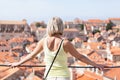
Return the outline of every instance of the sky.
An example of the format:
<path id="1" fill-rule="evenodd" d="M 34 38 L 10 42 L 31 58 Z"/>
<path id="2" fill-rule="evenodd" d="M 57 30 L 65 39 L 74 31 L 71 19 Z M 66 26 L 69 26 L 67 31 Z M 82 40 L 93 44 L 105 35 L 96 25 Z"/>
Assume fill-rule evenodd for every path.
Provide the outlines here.
<path id="1" fill-rule="evenodd" d="M 76 18 L 80 18 L 81 20 L 94 19 L 106 19 L 116 17 L 120 17 L 120 0 L 0 0 L 0 20 L 21 20 L 26 19 L 28 23 L 30 23 L 36 21 L 43 21 L 47 22 L 50 18 L 54 16 L 58 16 L 62 18 L 64 22 L 65 21 L 71 21 L 75 19 Z"/>

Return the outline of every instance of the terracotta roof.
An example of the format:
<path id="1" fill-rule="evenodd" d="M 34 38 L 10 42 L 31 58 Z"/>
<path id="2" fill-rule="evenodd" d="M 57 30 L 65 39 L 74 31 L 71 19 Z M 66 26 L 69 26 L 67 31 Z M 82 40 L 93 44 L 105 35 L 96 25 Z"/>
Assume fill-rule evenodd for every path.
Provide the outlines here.
<path id="1" fill-rule="evenodd" d="M 0 20 L 0 24 L 26 24 L 26 22 L 24 21 L 13 21 L 9 20 L 11 21 L 7 20 Z"/>
<path id="2" fill-rule="evenodd" d="M 118 28 L 119 30 L 120 26 L 113 26 L 112 29 L 117 28 Z"/>
<path id="3" fill-rule="evenodd" d="M 120 73 L 120 68 L 112 68 L 105 73 L 103 74 L 106 76 L 110 78 L 114 79 L 114 77 L 118 78 L 115 80 L 120 80 L 120 75 L 119 71 Z"/>
<path id="4" fill-rule="evenodd" d="M 75 28 L 70 28 L 72 29 L 64 29 L 64 31 L 69 31 L 78 32 L 80 31 Z"/>
<path id="5" fill-rule="evenodd" d="M 77 50 L 80 54 L 84 54 L 88 55 L 90 51 L 89 49 L 79 48 Z"/>
<path id="6" fill-rule="evenodd" d="M 83 49 L 77 49 L 80 53 L 88 55 L 89 58 L 97 63 L 103 64 L 105 60 L 101 58 L 102 57 L 95 52 L 91 54 L 87 54 L 89 53 L 89 50 L 85 48 Z M 78 75 L 77 80 L 94 80 L 98 79 L 102 80 L 101 76 L 94 74 L 96 73 L 91 73 L 87 71 L 86 70 L 84 75 L 78 74 L 77 73 L 77 77 Z M 4 63 L 5 61 L 5 59 L 11 62 L 15 62 L 16 61 L 13 57 L 12 55 L 11 57 L 9 52 L 7 53 L 3 52 L 5 53 L 0 53 L 0 63 Z M 120 79 L 118 75 L 119 75 L 118 72 L 114 72 L 118 70 L 116 69 L 118 69 L 119 73 L 120 72 L 118 68 L 117 68 L 114 70 L 112 70 L 112 69 L 105 73 L 105 75 L 109 77 L 113 77 L 114 79 L 114 75 L 117 75 L 117 79 Z M 102 45 L 104 44 L 98 43 L 84 43 L 86 46 L 89 45 L 92 47 L 90 48 L 97 50 L 98 49 L 97 46 Z M 111 48 L 111 50 L 113 53 L 114 54 L 119 54 L 120 48 Z M 23 64 L 34 64 L 35 65 L 40 62 L 37 61 L 37 59 L 33 59 L 35 60 L 32 60 L 32 62 L 27 62 Z M 33 69 L 37 72 L 38 71 L 39 72 L 40 70 L 42 74 L 43 72 L 43 68 L 35 68 Z M 65 29 L 65 31 L 69 31 L 71 32 L 74 31 L 72 32 L 76 31 L 75 32 L 79 30 L 75 29 Z M 17 41 L 20 42 L 21 40 L 25 40 L 23 39 L 19 38 L 17 39 L 13 39 L 13 41 Z M 6 71 L 3 75 L 1 72 L 0 76 L 0 80 L 2 75 L 2 77 L 8 74 Z M 40 80 L 40 77 L 39 77 L 35 75 L 34 79 L 36 80 Z M 87 64 L 80 62 L 77 63 L 80 65 L 86 66 L 85 65 Z M 0 66 L 0 70 L 7 69 L 5 67 L 1 68 Z M 112 62 L 106 61 L 108 63 L 111 65 L 112 65 Z M 32 47 L 32 49 L 36 46 L 33 44 Z M 79 41 L 79 39 L 75 39 L 78 41 Z M 25 56 L 21 57 L 21 60 L 23 57 Z M 44 30 L 46 29 L 41 29 Z M 30 40 L 32 41 L 31 38 Z M 112 74 L 109 74 L 110 73 Z"/>
<path id="7" fill-rule="evenodd" d="M 107 23 L 111 22 L 108 20 L 103 21 L 106 23 Z"/>
<path id="8" fill-rule="evenodd" d="M 104 80 L 102 78 L 104 77 L 101 76 L 96 74 L 96 73 L 84 70 L 84 72 L 85 73 L 81 74 L 77 72 L 76 73 L 77 77 L 76 75 L 76 80 L 97 80 L 95 79 Z M 86 66 L 86 64 L 82 62 L 79 62 L 79 61 L 74 64 L 76 64 L 82 66 Z"/>
<path id="9" fill-rule="evenodd" d="M 21 42 L 25 39 L 23 38 L 13 38 L 8 41 L 10 42 Z"/>
<path id="10" fill-rule="evenodd" d="M 12 48 L 12 50 L 21 49 L 23 48 L 19 46 L 15 46 L 17 47 Z"/>
<path id="11" fill-rule="evenodd" d="M 1 72 L 0 73 L 0 79 L 2 80 L 6 80 L 7 78 L 8 77 L 9 77 L 14 73 L 20 70 L 18 69 L 20 68 L 14 68 L 14 69 L 6 67 L 7 68 L 4 68 L 0 67 L 0 71 L 3 71 Z"/>
<path id="12" fill-rule="evenodd" d="M 120 18 L 110 18 L 107 20 L 120 20 Z"/>
<path id="13" fill-rule="evenodd" d="M 77 74 L 78 78 L 77 76 L 77 80 L 97 80 L 94 78 L 92 78 L 87 75 L 84 74 L 82 75 Z"/>
<path id="14" fill-rule="evenodd" d="M 91 48 L 92 49 L 98 50 L 98 46 L 103 46 L 104 48 L 104 44 L 103 44 L 100 42 L 89 42 L 91 43 L 84 42 L 84 45 L 87 46 L 89 45 Z"/>
<path id="15" fill-rule="evenodd" d="M 105 21 L 98 19 L 89 19 L 88 22 L 95 23 L 103 23 Z"/>
<path id="16" fill-rule="evenodd" d="M 33 37 L 28 37 L 30 38 L 25 39 L 27 38 L 13 38 L 9 40 L 9 44 L 11 42 L 23 42 L 25 40 L 29 40 L 27 41 L 33 42 L 34 41 Z"/>
<path id="17" fill-rule="evenodd" d="M 33 42 L 34 41 L 33 37 L 28 37 L 30 38 L 25 39 L 31 42 Z"/>
<path id="18" fill-rule="evenodd" d="M 3 45 L 8 46 L 8 42 L 6 41 L 0 41 L 0 45 Z"/>
<path id="19" fill-rule="evenodd" d="M 99 79 L 99 80 L 103 80 L 103 76 L 97 75 L 96 73 L 88 71 L 87 72 L 86 70 L 84 74 L 88 76 L 94 80 Z"/>
<path id="20" fill-rule="evenodd" d="M 111 47 L 111 51 L 113 55 L 120 55 L 120 48 L 116 47 L 112 48 Z"/>

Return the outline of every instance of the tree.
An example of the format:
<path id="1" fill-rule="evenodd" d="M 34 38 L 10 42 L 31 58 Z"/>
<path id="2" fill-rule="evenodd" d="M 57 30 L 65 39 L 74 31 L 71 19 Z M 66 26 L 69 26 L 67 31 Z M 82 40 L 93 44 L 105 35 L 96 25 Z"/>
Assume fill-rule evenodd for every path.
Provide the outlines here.
<path id="1" fill-rule="evenodd" d="M 38 29 L 38 27 L 45 28 L 46 28 L 47 25 L 44 23 L 44 21 L 40 22 L 36 22 L 35 25 Z"/>
<path id="2" fill-rule="evenodd" d="M 36 22 L 35 25 L 37 28 L 41 26 L 40 22 Z"/>
<path id="3" fill-rule="evenodd" d="M 101 31 L 97 30 L 94 30 L 92 33 L 94 34 Z"/>
<path id="4" fill-rule="evenodd" d="M 84 25 L 82 24 L 80 24 L 81 31 L 82 30 L 84 29 Z"/>
<path id="5" fill-rule="evenodd" d="M 78 24 L 75 26 L 81 30 L 85 29 L 84 28 L 84 25 L 82 24 Z"/>
<path id="6" fill-rule="evenodd" d="M 114 24 L 110 21 L 107 25 L 106 28 L 107 31 L 111 29 L 112 29 L 112 28 Z"/>

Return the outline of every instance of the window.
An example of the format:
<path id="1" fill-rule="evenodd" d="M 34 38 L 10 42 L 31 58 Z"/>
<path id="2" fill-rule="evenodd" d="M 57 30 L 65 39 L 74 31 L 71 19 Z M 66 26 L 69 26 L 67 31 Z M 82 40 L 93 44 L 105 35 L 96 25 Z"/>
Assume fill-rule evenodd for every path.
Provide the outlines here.
<path id="1" fill-rule="evenodd" d="M 5 35 L 1 35 L 1 37 L 5 37 Z"/>
<path id="2" fill-rule="evenodd" d="M 5 52 L 10 52 L 7 50 L 5 50 Z"/>
<path id="3" fill-rule="evenodd" d="M 5 31 L 10 33 L 14 31 L 14 25 L 7 25 L 6 29 L 7 30 Z"/>
<path id="4" fill-rule="evenodd" d="M 3 24 L 2 23 L 0 32 L 4 32 L 6 27 L 6 26 L 7 25 Z"/>

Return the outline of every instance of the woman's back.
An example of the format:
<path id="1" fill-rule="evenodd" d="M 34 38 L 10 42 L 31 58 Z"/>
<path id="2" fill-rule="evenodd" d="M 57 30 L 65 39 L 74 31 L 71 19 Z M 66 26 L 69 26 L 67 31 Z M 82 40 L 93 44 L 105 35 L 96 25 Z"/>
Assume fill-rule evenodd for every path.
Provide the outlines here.
<path id="1" fill-rule="evenodd" d="M 52 51 L 56 51 L 59 47 L 59 45 L 62 39 L 57 37 L 47 37 L 47 45 L 48 49 Z"/>
<path id="2" fill-rule="evenodd" d="M 49 74 L 49 77 L 54 77 L 58 76 L 58 77 L 62 76 L 60 77 L 69 77 L 69 71 L 67 65 L 67 55 L 63 48 L 63 42 L 62 42 L 59 52 L 55 60 L 55 62 L 54 62 Z M 44 48 L 45 58 L 44 58 L 46 65 L 46 69 L 45 74 L 46 74 L 55 56 L 62 40 L 61 38 L 51 37 L 47 37 L 46 39 L 45 37 L 44 44 Z"/>

